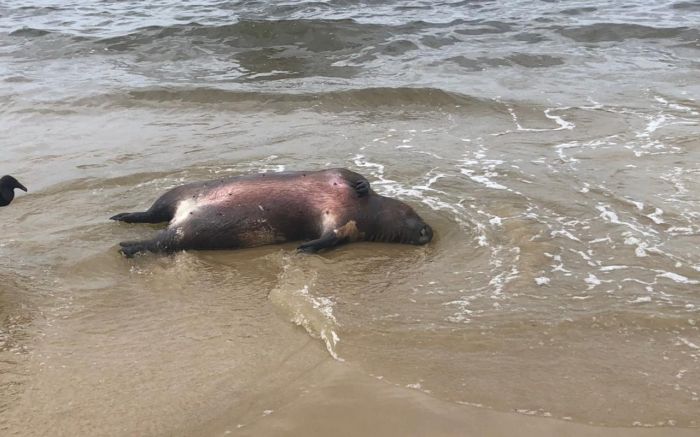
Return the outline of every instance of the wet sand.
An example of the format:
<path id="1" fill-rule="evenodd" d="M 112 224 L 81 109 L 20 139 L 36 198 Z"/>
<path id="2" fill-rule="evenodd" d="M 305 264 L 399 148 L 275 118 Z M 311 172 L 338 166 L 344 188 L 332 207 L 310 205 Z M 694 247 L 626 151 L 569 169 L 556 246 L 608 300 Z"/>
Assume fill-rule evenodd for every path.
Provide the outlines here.
<path id="1" fill-rule="evenodd" d="M 295 387 L 302 393 L 297 397 L 278 404 L 274 410 L 252 412 L 243 417 L 233 412 L 209 423 L 197 431 L 200 435 L 275 436 L 370 436 L 417 436 L 508 437 L 512 436 L 533 437 L 689 437 L 699 435 L 696 429 L 598 427 L 553 419 L 529 417 L 520 414 L 499 412 L 487 409 L 444 402 L 416 390 L 397 386 L 366 375 L 347 364 L 326 361 L 314 369 L 314 379 L 321 377 L 318 383 L 308 381 Z"/>

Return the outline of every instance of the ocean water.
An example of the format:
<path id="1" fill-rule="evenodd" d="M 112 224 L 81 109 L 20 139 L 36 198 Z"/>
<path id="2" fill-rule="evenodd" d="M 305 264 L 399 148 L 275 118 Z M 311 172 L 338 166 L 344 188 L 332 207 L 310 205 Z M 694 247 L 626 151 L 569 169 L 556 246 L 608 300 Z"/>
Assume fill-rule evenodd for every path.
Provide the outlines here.
<path id="1" fill-rule="evenodd" d="M 0 6 L 0 173 L 14 175 L 30 189 L 0 211 L 0 430 L 6 435 L 214 435 L 208 424 L 226 421 L 234 434 L 311 398 L 323 406 L 346 393 L 313 389 L 331 378 L 319 368 L 353 369 L 344 390 L 367 377 L 384 386 L 398 387 L 452 405 L 610 427 L 697 428 L 700 424 L 700 79 L 700 5 L 693 1 L 334 1 L 66 2 L 10 0 Z M 317 255 L 296 255 L 294 243 L 243 250 L 121 258 L 117 242 L 153 233 L 157 226 L 131 226 L 108 221 L 115 212 L 144 209 L 165 190 L 183 183 L 231 175 L 344 166 L 367 176 L 375 191 L 409 202 L 435 229 L 436 238 L 425 248 L 362 242 Z"/>

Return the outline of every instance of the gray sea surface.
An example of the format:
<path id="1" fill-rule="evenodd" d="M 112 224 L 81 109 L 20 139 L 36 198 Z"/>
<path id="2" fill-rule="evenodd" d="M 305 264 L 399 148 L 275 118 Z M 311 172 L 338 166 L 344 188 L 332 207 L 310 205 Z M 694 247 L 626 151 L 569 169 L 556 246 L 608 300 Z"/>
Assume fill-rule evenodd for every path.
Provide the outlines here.
<path id="1" fill-rule="evenodd" d="M 366 401 L 385 391 L 351 392 L 368 378 L 443 402 L 604 427 L 700 427 L 700 3 L 696 1 L 196 1 L 4 1 L 0 2 L 0 174 L 12 174 L 30 189 L 0 211 L 0 434 L 11 435 L 203 435 L 224 418 L 234 432 L 310 401 L 329 406 L 342 390 L 313 391 L 342 369 L 353 369 L 341 389 Z M 116 243 L 153 234 L 157 226 L 110 223 L 112 214 L 146 209 L 163 191 L 183 183 L 241 174 L 346 167 L 366 175 L 375 191 L 409 202 L 435 229 L 436 239 L 425 247 L 369 243 L 352 244 L 318 255 L 296 255 L 294 243 L 236 251 L 194 252 L 123 259 Z"/>

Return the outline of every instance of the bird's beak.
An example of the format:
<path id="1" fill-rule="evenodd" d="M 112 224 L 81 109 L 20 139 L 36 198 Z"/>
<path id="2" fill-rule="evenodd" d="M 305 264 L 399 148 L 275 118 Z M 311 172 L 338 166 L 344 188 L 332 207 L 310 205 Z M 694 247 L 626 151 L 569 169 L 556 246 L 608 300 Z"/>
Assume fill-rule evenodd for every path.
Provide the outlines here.
<path id="1" fill-rule="evenodd" d="M 16 188 L 18 188 L 26 192 L 28 191 L 26 187 L 20 183 L 18 181 L 17 184 Z"/>

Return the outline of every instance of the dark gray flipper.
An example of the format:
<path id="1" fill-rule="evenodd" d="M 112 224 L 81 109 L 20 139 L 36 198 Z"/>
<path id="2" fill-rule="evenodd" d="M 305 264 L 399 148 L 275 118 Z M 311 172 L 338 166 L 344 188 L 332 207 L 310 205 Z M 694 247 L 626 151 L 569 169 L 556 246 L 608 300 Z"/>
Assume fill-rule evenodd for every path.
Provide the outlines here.
<path id="1" fill-rule="evenodd" d="M 311 253 L 338 245 L 341 241 L 337 236 L 335 232 L 330 232 L 323 235 L 320 238 L 306 242 L 298 246 L 297 250 L 301 252 L 306 252 Z"/>
<path id="2" fill-rule="evenodd" d="M 363 237 L 357 228 L 357 224 L 354 220 L 350 220 L 342 226 L 322 234 L 320 238 L 304 243 L 297 248 L 299 251 L 308 252 L 314 252 L 319 250 L 336 246 L 353 241 L 357 241 Z"/>
<path id="3" fill-rule="evenodd" d="M 362 197 L 367 195 L 368 194 L 370 189 L 370 185 L 369 181 L 363 178 L 363 179 L 359 180 L 354 183 L 353 187 L 355 191 L 358 195 L 358 197 Z"/>
<path id="4" fill-rule="evenodd" d="M 155 214 L 150 211 L 144 211 L 146 212 L 122 213 L 118 214 L 111 217 L 110 216 L 110 220 L 121 221 L 128 223 L 157 223 L 166 222 L 170 220 L 170 218 Z"/>
<path id="5" fill-rule="evenodd" d="M 156 237 L 150 240 L 119 242 L 121 247 L 120 252 L 121 253 L 128 258 L 132 258 L 136 254 L 144 252 L 159 252 L 170 253 L 184 249 L 180 244 L 176 231 L 170 229 L 166 229 L 159 232 Z"/>
<path id="6" fill-rule="evenodd" d="M 134 241 L 130 242 L 120 242 L 120 253 L 127 258 L 133 258 L 136 254 L 149 251 L 149 245 L 150 241 Z"/>

